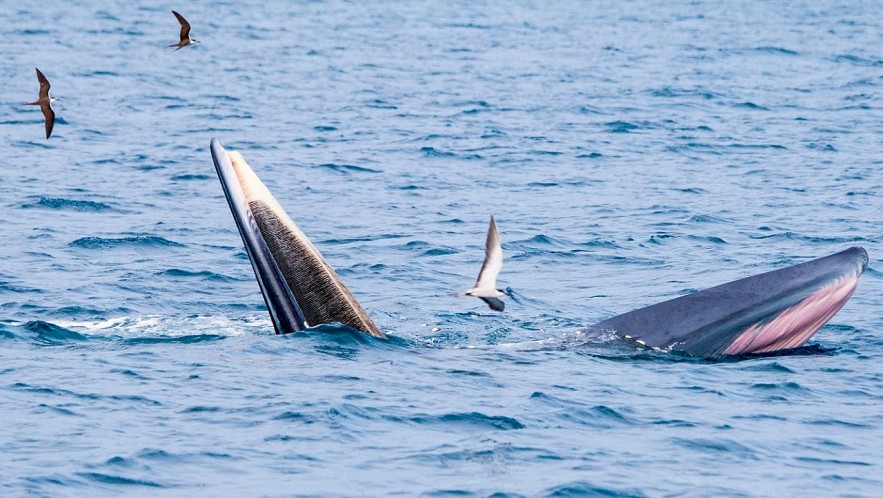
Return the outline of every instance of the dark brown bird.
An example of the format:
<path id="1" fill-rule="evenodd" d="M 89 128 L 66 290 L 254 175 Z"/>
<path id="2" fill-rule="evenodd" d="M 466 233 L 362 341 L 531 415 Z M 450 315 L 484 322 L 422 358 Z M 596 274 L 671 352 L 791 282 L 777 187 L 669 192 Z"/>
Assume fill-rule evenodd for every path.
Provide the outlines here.
<path id="1" fill-rule="evenodd" d="M 48 80 L 38 68 L 35 67 L 37 78 L 40 84 L 39 99 L 35 101 L 24 105 L 39 105 L 45 118 L 45 124 L 46 138 L 49 138 L 53 130 L 55 119 L 55 113 L 51 108 L 50 104 L 59 99 L 49 96 L 50 84 Z"/>
<path id="2" fill-rule="evenodd" d="M 186 46 L 198 43 L 198 41 L 189 37 L 191 27 L 188 21 L 179 13 L 173 10 L 172 12 L 179 22 L 181 26 L 179 43 L 170 45 L 168 47 L 177 47 L 176 51 Z"/>

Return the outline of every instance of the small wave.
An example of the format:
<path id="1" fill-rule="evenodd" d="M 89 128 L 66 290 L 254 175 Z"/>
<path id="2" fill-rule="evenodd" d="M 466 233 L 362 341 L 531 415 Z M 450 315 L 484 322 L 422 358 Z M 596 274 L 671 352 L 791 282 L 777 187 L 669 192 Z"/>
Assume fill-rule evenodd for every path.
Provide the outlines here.
<path id="1" fill-rule="evenodd" d="M 486 30 L 491 28 L 491 26 L 486 24 L 481 24 L 469 22 L 463 23 L 453 23 L 443 24 L 442 27 L 459 28 L 475 29 L 482 30 Z"/>
<path id="2" fill-rule="evenodd" d="M 361 166 L 346 164 L 325 163 L 317 166 L 323 168 L 329 169 L 335 171 L 346 174 L 351 173 L 381 173 L 381 171 Z"/>
<path id="3" fill-rule="evenodd" d="M 101 70 L 94 70 L 96 71 L 91 71 L 86 74 L 86 76 L 112 76 L 114 77 L 119 76 L 119 73 L 113 71 Z M 132 34 L 124 30 L 118 30 L 117 33 L 126 34 Z"/>
<path id="4" fill-rule="evenodd" d="M 82 477 L 104 484 L 130 486 L 163 487 L 161 484 L 151 481 L 106 474 L 93 472 L 83 473 L 81 472 L 76 474 Z"/>
<path id="5" fill-rule="evenodd" d="M 640 126 L 635 124 L 623 121 L 614 121 L 603 124 L 608 128 L 608 132 L 613 133 L 629 133 L 633 131 L 637 130 L 641 128 Z"/>
<path id="6" fill-rule="evenodd" d="M 746 370 L 758 372 L 770 372 L 783 373 L 796 374 L 797 372 L 779 362 L 774 361 L 772 362 L 759 364 L 746 367 Z"/>
<path id="7" fill-rule="evenodd" d="M 388 186 L 387 189 L 394 190 L 412 191 L 423 190 L 431 190 L 429 187 L 410 184 L 409 185 L 395 186 Z"/>
<path id="8" fill-rule="evenodd" d="M 51 150 L 54 146 L 47 141 L 27 140 L 22 141 L 17 141 L 14 143 L 18 146 L 25 146 L 33 148 L 40 148 L 46 150 Z M 36 124 L 37 122 L 28 121 L 28 123 Z"/>
<path id="9" fill-rule="evenodd" d="M 428 146 L 426 147 L 421 147 L 420 151 L 423 155 L 427 157 L 440 158 L 456 157 L 457 154 L 447 151 L 441 151 L 432 147 Z"/>
<path id="10" fill-rule="evenodd" d="M 694 236 L 692 235 L 687 238 L 693 240 L 710 242 L 714 244 L 728 244 L 725 240 L 719 237 L 715 236 Z"/>
<path id="11" fill-rule="evenodd" d="M 834 465 L 844 465 L 866 467 L 870 467 L 875 466 L 875 464 L 868 462 L 856 460 L 848 460 L 834 459 L 811 457 L 800 456 L 794 458 L 797 460 L 803 462 L 817 464 L 821 464 L 825 466 Z"/>
<path id="12" fill-rule="evenodd" d="M 85 212 L 98 212 L 112 210 L 112 206 L 101 202 L 49 197 L 40 197 L 35 201 L 22 204 L 21 207 L 26 209 L 35 208 L 62 210 Z"/>
<path id="13" fill-rule="evenodd" d="M 379 109 L 395 110 L 399 108 L 396 105 L 389 103 L 382 99 L 373 99 L 365 103 L 366 107 Z"/>
<path id="14" fill-rule="evenodd" d="M 446 427 L 455 426 L 485 430 L 514 430 L 526 428 L 524 425 L 514 418 L 505 416 L 491 416 L 478 412 L 471 412 L 467 413 L 453 413 L 436 416 L 420 415 L 405 419 L 409 422 L 421 425 L 438 425 Z"/>
<path id="15" fill-rule="evenodd" d="M 177 455 L 173 454 L 161 449 L 150 448 L 144 448 L 138 452 L 137 457 L 140 458 L 154 460 L 179 461 L 182 459 Z"/>
<path id="16" fill-rule="evenodd" d="M 474 108 L 466 110 L 465 110 L 461 112 L 462 114 L 467 115 L 473 115 L 489 110 L 486 108 Z"/>
<path id="17" fill-rule="evenodd" d="M 283 340 L 300 341 L 309 341 L 314 351 L 344 359 L 352 359 L 357 357 L 365 350 L 366 346 L 382 348 L 383 347 L 396 347 L 396 342 L 377 338 L 339 323 L 317 325 L 309 329 L 309 333 L 300 333 L 286 334 L 279 337 Z"/>
<path id="18" fill-rule="evenodd" d="M 290 421 L 303 423 L 307 424 L 311 424 L 317 421 L 316 420 L 315 417 L 310 416 L 300 412 L 292 411 L 285 411 L 275 416 L 274 415 L 273 420 Z"/>
<path id="19" fill-rule="evenodd" d="M 0 293 L 21 294 L 37 294 L 44 293 L 43 289 L 31 288 L 17 286 L 8 282 L 0 280 Z"/>
<path id="20" fill-rule="evenodd" d="M 719 95 L 710 91 L 699 89 L 684 89 L 678 88 L 665 87 L 648 92 L 650 95 L 656 97 L 674 98 L 685 97 L 698 97 L 707 100 L 711 100 L 719 97 Z"/>
<path id="21" fill-rule="evenodd" d="M 432 248 L 430 244 L 424 241 L 418 240 L 412 240 L 400 246 L 399 247 L 405 250 L 413 252 L 418 251 L 427 251 Z"/>
<path id="22" fill-rule="evenodd" d="M 761 53 L 779 55 L 796 56 L 800 54 L 796 51 L 787 49 L 781 47 L 769 46 L 761 46 L 753 49 L 754 52 Z"/>
<path id="23" fill-rule="evenodd" d="M 509 136 L 504 132 L 495 128 L 491 128 L 486 130 L 479 138 L 484 140 L 505 137 Z"/>
<path id="24" fill-rule="evenodd" d="M 191 344 L 224 340 L 228 336 L 215 334 L 197 334 L 193 335 L 171 336 L 143 337 L 136 337 L 123 339 L 123 343 L 128 345 L 143 344 Z"/>
<path id="25" fill-rule="evenodd" d="M 838 151 L 832 144 L 828 143 L 817 143 L 813 142 L 806 145 L 807 149 L 816 150 L 824 152 L 836 152 Z"/>
<path id="26" fill-rule="evenodd" d="M 666 152 L 681 153 L 698 153 L 709 154 L 719 156 L 723 154 L 723 148 L 720 146 L 712 144 L 696 142 L 690 142 L 680 145 L 670 145 L 665 147 Z"/>
<path id="27" fill-rule="evenodd" d="M 436 247 L 423 252 L 420 256 L 423 257 L 441 256 L 457 254 L 463 251 L 450 247 Z"/>
<path id="28" fill-rule="evenodd" d="M 48 322 L 37 320 L 28 322 L 23 325 L 24 329 L 35 334 L 33 340 L 40 343 L 52 345 L 66 343 L 72 341 L 84 341 L 89 338 L 72 330 Z"/>
<path id="29" fill-rule="evenodd" d="M 803 423 L 811 425 L 831 426 L 838 427 L 850 428 L 871 429 L 875 427 L 873 424 L 864 423 L 838 419 L 817 419 L 813 420 L 808 420 Z"/>
<path id="30" fill-rule="evenodd" d="M 600 153 L 596 152 L 590 152 L 592 153 L 584 154 L 580 154 L 576 156 L 576 158 L 583 159 L 594 159 L 599 158 L 604 156 Z"/>
<path id="31" fill-rule="evenodd" d="M 844 55 L 839 55 L 834 58 L 834 62 L 843 62 L 861 66 L 883 66 L 883 60 L 875 59 L 870 59 L 850 54 L 842 54 Z"/>
<path id="32" fill-rule="evenodd" d="M 711 215 L 706 215 L 703 214 L 699 215 L 694 215 L 689 218 L 689 222 L 702 223 L 716 223 L 714 224 L 723 223 L 730 223 L 730 221 L 724 218 L 718 217 Z"/>
<path id="33" fill-rule="evenodd" d="M 535 235 L 524 241 L 516 241 L 517 244 L 537 244 L 541 245 L 550 246 L 562 247 L 566 245 L 565 243 L 554 238 L 543 234 Z"/>
<path id="34" fill-rule="evenodd" d="M 688 450 L 695 450 L 702 453 L 709 453 L 717 456 L 715 458 L 724 458 L 724 455 L 732 455 L 733 458 L 755 460 L 759 459 L 757 453 L 747 446 L 739 442 L 722 438 L 713 440 L 697 438 L 695 439 L 687 439 L 678 437 L 673 439 L 674 443 Z"/>
<path id="35" fill-rule="evenodd" d="M 207 281 L 226 282 L 237 281 L 234 278 L 221 274 L 206 270 L 198 271 L 193 271 L 175 268 L 165 270 L 158 273 L 159 275 L 180 278 L 199 278 Z"/>
<path id="36" fill-rule="evenodd" d="M 182 181 L 203 180 L 208 180 L 212 178 L 211 176 L 203 174 L 181 174 L 179 175 L 175 175 L 170 178 L 173 181 Z"/>
<path id="37" fill-rule="evenodd" d="M 623 249 L 620 245 L 613 241 L 607 240 L 591 240 L 586 242 L 580 243 L 581 246 L 592 248 L 619 249 Z"/>
<path id="38" fill-rule="evenodd" d="M 732 149 L 768 149 L 787 150 L 787 147 L 779 144 L 749 144 L 734 143 L 726 146 Z"/>
<path id="39" fill-rule="evenodd" d="M 215 406 L 211 406 L 197 405 L 195 406 L 189 407 L 183 410 L 181 413 L 214 413 L 222 411 L 221 407 Z"/>
<path id="40" fill-rule="evenodd" d="M 761 110 L 766 111 L 770 109 L 754 103 L 749 101 L 745 102 L 737 103 L 733 105 L 734 107 L 755 110 Z"/>
<path id="41" fill-rule="evenodd" d="M 486 101 L 482 100 L 468 100 L 464 101 L 456 101 L 449 104 L 454 107 L 466 107 L 475 108 L 483 110 L 491 109 L 493 106 Z"/>
<path id="42" fill-rule="evenodd" d="M 69 244 L 71 247 L 75 247 L 87 249 L 107 249 L 126 246 L 149 247 L 185 247 L 184 245 L 164 238 L 159 236 L 149 235 L 136 235 L 127 237 L 113 238 L 106 238 L 94 236 L 85 237 L 77 239 Z"/>
<path id="43" fill-rule="evenodd" d="M 765 390 L 782 391 L 780 390 L 801 391 L 809 391 L 796 382 L 784 382 L 782 383 L 758 383 L 751 386 L 752 389 Z"/>
<path id="44" fill-rule="evenodd" d="M 566 400 L 541 392 L 535 392 L 529 397 L 532 400 L 557 409 L 555 418 L 564 422 L 597 428 L 611 428 L 617 425 L 631 425 L 632 421 L 618 411 L 605 405 L 599 405 L 591 407 L 582 406 L 581 404 Z"/>
<path id="45" fill-rule="evenodd" d="M 485 372 L 471 370 L 453 369 L 448 369 L 445 373 L 452 375 L 471 377 L 486 377 L 490 379 L 491 375 Z"/>
<path id="46" fill-rule="evenodd" d="M 6 324 L 0 322 L 0 338 L 9 339 L 18 339 L 19 336 L 12 331 Z"/>
<path id="47" fill-rule="evenodd" d="M 791 231 L 780 232 L 780 233 L 757 235 L 748 236 L 753 239 L 778 239 L 797 240 L 821 244 L 839 244 L 865 242 L 870 242 L 868 238 L 859 235 L 853 236 L 829 237 L 821 237 L 804 235 Z"/>
<path id="48" fill-rule="evenodd" d="M 403 234 L 388 233 L 386 234 L 379 234 L 367 236 L 344 238 L 327 239 L 320 242 L 323 244 L 350 244 L 358 242 L 371 242 L 381 240 L 403 238 L 407 236 Z"/>
<path id="49" fill-rule="evenodd" d="M 642 497 L 646 495 L 638 490 L 618 490 L 596 485 L 583 481 L 573 482 L 553 487 L 545 491 L 544 496 L 555 498 L 583 497 L 588 496 L 599 496 L 615 498 L 622 497 Z"/>
<path id="50" fill-rule="evenodd" d="M 584 114 L 601 115 L 606 113 L 599 108 L 594 106 L 588 105 L 583 105 L 578 108 L 578 112 Z"/>

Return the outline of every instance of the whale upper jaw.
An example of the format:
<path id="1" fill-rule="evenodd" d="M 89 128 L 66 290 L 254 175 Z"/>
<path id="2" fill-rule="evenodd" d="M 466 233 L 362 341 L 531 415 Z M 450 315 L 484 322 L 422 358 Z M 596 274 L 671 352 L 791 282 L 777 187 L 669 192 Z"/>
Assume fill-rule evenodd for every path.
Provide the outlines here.
<path id="1" fill-rule="evenodd" d="M 859 278 L 867 268 L 868 256 L 863 248 L 853 247 L 838 253 L 804 263 L 749 277 L 626 313 L 598 323 L 590 328 L 613 330 L 621 335 L 653 348 L 680 351 L 703 357 L 768 353 L 802 346 L 844 305 L 856 289 Z"/>
<path id="2" fill-rule="evenodd" d="M 216 138 L 211 143 L 211 151 L 217 173 L 277 333 L 281 334 L 298 331 L 316 325 L 338 322 L 376 337 L 386 337 L 346 287 L 331 266 L 295 224 L 238 152 L 225 150 Z"/>

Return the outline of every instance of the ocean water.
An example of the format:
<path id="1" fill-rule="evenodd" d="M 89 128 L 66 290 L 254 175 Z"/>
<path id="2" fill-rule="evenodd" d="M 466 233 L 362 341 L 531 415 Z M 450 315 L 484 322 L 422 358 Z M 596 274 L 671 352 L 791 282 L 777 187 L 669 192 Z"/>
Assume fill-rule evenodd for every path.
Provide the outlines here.
<path id="1" fill-rule="evenodd" d="M 883 485 L 883 227 L 883 37 L 875 2 L 411 2 L 194 2 L 178 5 L 85 0 L 48 5 L 2 0 L 0 34 L 0 210 L 0 496 L 557 496 L 876 496 Z M 583 331 L 584 327 L 619 313 L 710 286 L 832 253 L 853 245 L 867 248 L 871 264 L 852 299 L 806 347 L 784 355 L 712 361 L 647 350 L 627 341 Z M 212 137 L 240 151 L 391 339 L 383 342 L 334 326 L 284 337 L 275 336 L 207 150 Z M 470 286 L 479 270 L 489 214 L 497 216 L 506 259 L 499 283 L 513 292 L 502 315 L 455 293 Z M 35 65 L 51 80 L 58 119 L 52 139 L 44 140 L 41 112 L 21 104 L 36 98 Z M 174 52 L 178 29 L 171 7 L 189 19 L 199 45 Z"/>

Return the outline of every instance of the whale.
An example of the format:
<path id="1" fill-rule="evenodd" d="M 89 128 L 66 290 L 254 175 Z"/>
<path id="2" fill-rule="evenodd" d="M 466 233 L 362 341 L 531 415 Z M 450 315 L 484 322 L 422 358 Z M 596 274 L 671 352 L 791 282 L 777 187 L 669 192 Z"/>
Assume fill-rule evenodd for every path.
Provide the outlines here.
<path id="1" fill-rule="evenodd" d="M 226 150 L 217 139 L 212 139 L 210 146 L 213 161 L 226 198 L 277 334 L 287 334 L 323 324 L 339 323 L 379 338 L 386 337 L 344 284 L 332 267 L 292 220 L 251 168 L 240 153 Z"/>
<path id="2" fill-rule="evenodd" d="M 612 331 L 620 337 L 657 350 L 679 352 L 701 357 L 735 356 L 770 353 L 802 347 L 843 307 L 856 290 L 859 279 L 868 266 L 868 254 L 862 247 L 850 247 L 835 254 L 744 278 L 617 315 L 590 326 L 589 330 Z M 324 324 L 339 323 L 379 338 L 386 338 L 330 265 L 284 210 L 239 152 L 226 150 L 217 139 L 212 139 L 210 149 L 217 174 L 277 334 L 288 334 Z"/>
<path id="3" fill-rule="evenodd" d="M 694 356 L 709 357 L 769 353 L 798 348 L 806 344 L 820 328 L 841 309 L 857 288 L 858 280 L 868 266 L 868 254 L 862 247 L 851 247 L 835 254 L 723 284 L 615 316 L 593 325 L 589 329 L 613 331 L 622 336 L 654 349 L 684 352 Z"/>

